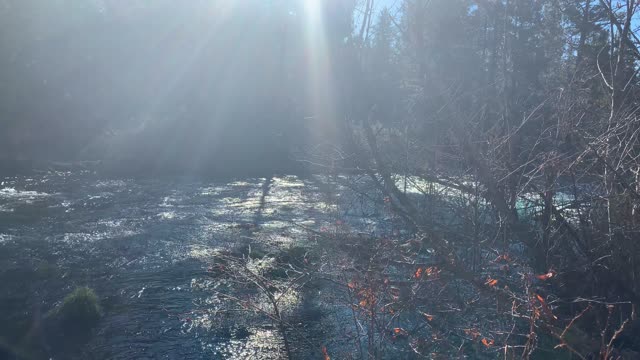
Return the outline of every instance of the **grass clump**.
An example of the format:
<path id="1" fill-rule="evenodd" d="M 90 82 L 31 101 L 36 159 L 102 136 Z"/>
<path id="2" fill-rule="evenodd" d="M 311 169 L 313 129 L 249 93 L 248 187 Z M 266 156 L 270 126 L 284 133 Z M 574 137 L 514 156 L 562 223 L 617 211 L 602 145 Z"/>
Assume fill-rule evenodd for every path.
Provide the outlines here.
<path id="1" fill-rule="evenodd" d="M 65 297 L 61 304 L 51 314 L 60 324 L 65 330 L 78 331 L 85 331 L 91 328 L 97 323 L 101 316 L 102 311 L 100 306 L 98 297 L 92 289 L 88 287 L 79 287 Z"/>

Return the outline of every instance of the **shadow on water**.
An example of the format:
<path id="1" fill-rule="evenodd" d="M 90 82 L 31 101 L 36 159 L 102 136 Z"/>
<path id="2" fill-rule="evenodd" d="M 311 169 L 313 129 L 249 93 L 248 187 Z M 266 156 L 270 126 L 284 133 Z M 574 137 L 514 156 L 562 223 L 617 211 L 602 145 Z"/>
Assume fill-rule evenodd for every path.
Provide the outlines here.
<path id="1" fill-rule="evenodd" d="M 273 175 L 271 175 L 264 179 L 261 187 L 262 191 L 260 196 L 259 205 L 256 211 L 254 222 L 254 225 L 258 226 L 262 223 L 263 219 L 263 213 L 265 209 L 267 204 L 266 199 L 269 194 L 273 180 Z"/>

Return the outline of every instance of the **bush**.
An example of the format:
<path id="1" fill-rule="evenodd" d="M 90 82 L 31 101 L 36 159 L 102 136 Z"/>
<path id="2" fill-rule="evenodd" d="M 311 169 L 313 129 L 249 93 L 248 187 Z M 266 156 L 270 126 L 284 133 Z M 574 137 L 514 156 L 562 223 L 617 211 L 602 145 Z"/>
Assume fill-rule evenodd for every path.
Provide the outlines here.
<path id="1" fill-rule="evenodd" d="M 60 306 L 55 309 L 51 315 L 56 319 L 65 330 L 81 332 L 90 329 L 97 323 L 101 316 L 101 309 L 98 298 L 94 291 L 87 287 L 79 287 L 70 294 L 65 297 Z"/>

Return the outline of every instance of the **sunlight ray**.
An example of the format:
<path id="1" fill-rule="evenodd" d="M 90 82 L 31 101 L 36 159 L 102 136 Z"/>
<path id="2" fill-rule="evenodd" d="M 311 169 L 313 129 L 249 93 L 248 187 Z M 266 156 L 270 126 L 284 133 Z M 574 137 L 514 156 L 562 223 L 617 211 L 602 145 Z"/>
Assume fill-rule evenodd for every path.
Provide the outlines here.
<path id="1" fill-rule="evenodd" d="M 315 143 L 329 141 L 333 137 L 336 112 L 336 103 L 332 93 L 333 85 L 333 70 L 330 58 L 331 54 L 327 33 L 321 0 L 304 0 L 305 31 L 306 67 L 309 83 L 307 91 L 308 102 L 312 108 L 308 118 L 311 122 L 311 140 Z"/>

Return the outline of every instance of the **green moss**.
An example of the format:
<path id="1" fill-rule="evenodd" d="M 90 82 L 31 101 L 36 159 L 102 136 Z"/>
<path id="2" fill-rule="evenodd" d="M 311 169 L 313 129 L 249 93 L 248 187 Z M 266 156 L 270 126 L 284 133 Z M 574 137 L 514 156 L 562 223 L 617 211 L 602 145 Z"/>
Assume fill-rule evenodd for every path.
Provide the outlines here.
<path id="1" fill-rule="evenodd" d="M 76 331 L 85 331 L 91 328 L 97 323 L 101 316 L 101 309 L 98 298 L 94 291 L 87 287 L 79 287 L 70 294 L 65 297 L 60 306 L 52 311 L 51 316 L 56 319 L 65 330 Z"/>

